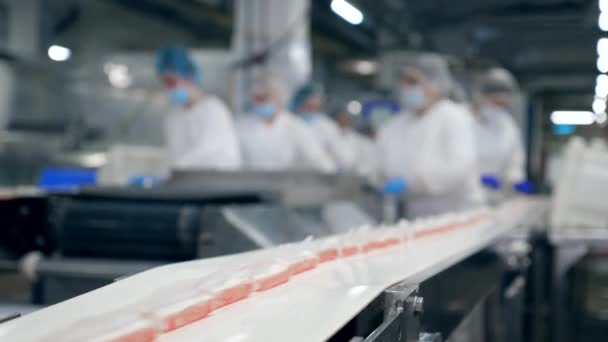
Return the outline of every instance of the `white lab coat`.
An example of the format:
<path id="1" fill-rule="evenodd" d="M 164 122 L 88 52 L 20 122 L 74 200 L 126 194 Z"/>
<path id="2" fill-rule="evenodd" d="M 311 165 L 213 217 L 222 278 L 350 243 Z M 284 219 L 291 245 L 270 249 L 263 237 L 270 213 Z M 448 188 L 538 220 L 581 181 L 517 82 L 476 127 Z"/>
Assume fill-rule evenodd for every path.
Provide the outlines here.
<path id="1" fill-rule="evenodd" d="M 350 152 L 342 139 L 340 131 L 335 122 L 323 114 L 311 114 L 313 118 L 309 121 L 304 120 L 314 133 L 316 138 L 338 166 L 344 168 L 344 166 L 352 161 L 348 158 L 351 158 Z"/>
<path id="2" fill-rule="evenodd" d="M 251 114 L 246 118 L 241 119 L 238 124 L 238 129 L 244 157 L 245 168 L 254 170 L 271 171 L 300 170 L 313 170 L 326 173 L 331 173 L 337 171 L 337 166 L 328 154 L 317 140 L 313 131 L 299 118 L 288 112 L 281 112 L 275 117 L 272 122 L 268 122 Z"/>
<path id="3" fill-rule="evenodd" d="M 383 125 L 378 132 L 377 143 L 380 175 L 384 179 L 396 177 L 405 177 L 409 187 L 408 200 L 409 215 L 415 216 L 424 216 L 466 209 L 483 204 L 484 196 L 479 181 L 475 135 L 475 126 L 473 117 L 464 107 L 456 104 L 449 100 L 441 100 L 425 113 L 421 115 L 406 113 L 401 113 Z"/>
<path id="4" fill-rule="evenodd" d="M 341 139 L 346 148 L 347 153 L 344 164 L 342 164 L 346 172 L 354 173 L 367 178 L 372 178 L 377 170 L 377 161 L 375 145 L 373 140 L 351 129 L 344 130 L 341 130 Z"/>
<path id="5" fill-rule="evenodd" d="M 479 165 L 481 174 L 492 174 L 498 176 L 505 182 L 511 184 L 525 180 L 525 154 L 523 145 L 521 135 L 513 118 L 507 113 L 500 113 L 500 112 L 490 117 L 480 116 L 476 117 L 476 128 L 479 159 Z"/>
<path id="6" fill-rule="evenodd" d="M 228 108 L 221 100 L 213 96 L 209 96 L 199 101 L 190 108 L 177 108 L 169 114 L 166 120 L 166 136 L 171 167 L 175 169 L 236 171 L 241 168 L 242 164 L 241 152 L 235 125 Z"/>

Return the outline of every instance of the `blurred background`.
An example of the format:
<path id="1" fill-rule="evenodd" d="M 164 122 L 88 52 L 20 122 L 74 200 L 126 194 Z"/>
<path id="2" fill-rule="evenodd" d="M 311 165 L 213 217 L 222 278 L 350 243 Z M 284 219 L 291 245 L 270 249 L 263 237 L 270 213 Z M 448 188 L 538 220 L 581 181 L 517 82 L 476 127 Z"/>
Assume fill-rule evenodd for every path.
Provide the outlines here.
<path id="1" fill-rule="evenodd" d="M 236 122 L 252 119 L 259 93 L 259 76 L 269 74 L 280 79 L 280 88 L 289 100 L 303 84 L 313 83 L 323 96 L 323 110 L 332 121 L 340 123 L 339 112 L 352 119 L 352 130 L 374 145 L 381 129 L 404 111 L 399 94 L 404 61 L 429 51 L 445 60 L 454 81 L 450 99 L 474 113 L 477 80 L 494 67 L 508 70 L 516 80 L 507 109 L 523 145 L 522 167 L 526 183 L 552 208 L 543 224 L 525 227 L 526 261 L 515 268 L 530 279 L 523 306 L 517 314 L 524 322 L 515 341 L 588 341 L 605 339 L 608 329 L 608 166 L 606 101 L 608 97 L 608 1 L 598 0 L 157 0 L 0 0 L 0 323 L 4 312 L 25 314 L 104 286 L 122 277 L 166 263 L 230 254 L 349 231 L 352 227 L 378 224 L 416 216 L 407 214 L 412 198 L 400 199 L 366 163 L 355 171 L 338 166 L 325 173 L 288 169 L 275 172 L 244 170 L 230 172 L 175 169 L 166 159 L 166 118 L 174 108 L 158 62 L 159 48 L 182 46 L 202 74 L 201 90 L 220 99 Z M 459 290 L 468 287 L 466 274 L 484 274 L 476 260 L 437 276 L 424 292 L 436 300 L 430 316 L 446 338 L 483 296 L 467 297 Z M 508 185 L 508 193 L 488 193 L 487 206 L 515 196 Z M 490 271 L 487 286 L 508 287 Z M 458 314 L 445 308 L 448 300 L 455 300 Z M 450 291 L 440 284 L 459 284 Z M 480 340 L 495 340 L 490 333 Z M 566 238 L 559 233 L 575 231 Z"/>
<path id="2" fill-rule="evenodd" d="M 415 50 L 431 50 L 447 55 L 465 85 L 472 70 L 498 64 L 513 72 L 521 84 L 521 101 L 516 114 L 526 141 L 530 173 L 535 179 L 545 180 L 551 156 L 558 153 L 568 134 L 605 138 L 605 129 L 595 124 L 558 130 L 551 124 L 550 113 L 555 110 L 591 110 L 595 95 L 598 57 L 597 44 L 602 32 L 598 27 L 599 8 L 596 1 L 468 1 L 461 3 L 446 1 L 432 2 L 388 0 L 384 1 L 360 1 L 356 4 L 364 17 L 362 23 L 354 25 L 336 15 L 331 8 L 331 1 L 310 1 L 310 11 L 292 15 L 293 21 L 268 26 L 268 50 L 248 51 L 244 44 L 248 22 L 264 20 L 263 9 L 243 8 L 245 15 L 239 17 L 236 1 L 27 1 L 3 1 L 0 11 L 1 82 L 0 115 L 3 129 L 0 147 L 3 168 L 0 172 L 0 185 L 32 184 L 44 162 L 75 156 L 95 166 L 103 162 L 103 155 L 90 153 L 104 152 L 113 144 L 163 145 L 162 116 L 168 106 L 153 67 L 156 50 L 169 43 L 190 47 L 205 73 L 204 87 L 231 103 L 238 116 L 239 73 L 260 58 L 286 59 L 280 54 L 302 55 L 305 60 L 297 73 L 308 75 L 325 87 L 329 106 L 355 101 L 353 109 L 368 108 L 365 104 L 390 97 L 400 53 Z M 307 33 L 305 38 L 294 37 L 300 28 Z"/>

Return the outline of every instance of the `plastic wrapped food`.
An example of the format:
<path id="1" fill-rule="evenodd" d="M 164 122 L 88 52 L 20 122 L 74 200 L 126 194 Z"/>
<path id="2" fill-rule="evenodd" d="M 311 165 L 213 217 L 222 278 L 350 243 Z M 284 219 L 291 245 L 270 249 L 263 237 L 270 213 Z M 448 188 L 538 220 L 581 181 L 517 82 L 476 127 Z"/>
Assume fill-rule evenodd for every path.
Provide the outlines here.
<path id="1" fill-rule="evenodd" d="M 168 332 L 176 329 L 204 318 L 212 311 L 212 301 L 213 297 L 209 294 L 204 292 L 197 287 L 198 279 L 189 279 L 173 284 L 166 285 L 145 298 L 138 306 L 138 311 L 142 312 L 143 317 L 153 322 L 161 332 Z"/>
<path id="2" fill-rule="evenodd" d="M 306 272 L 315 268 L 316 268 L 319 263 L 319 256 L 315 249 L 315 245 L 313 242 L 312 237 L 310 237 L 300 243 L 290 244 L 285 247 L 281 253 L 284 255 L 280 256 L 288 263 L 289 271 L 291 276 Z"/>
<path id="3" fill-rule="evenodd" d="M 290 275 L 290 269 L 288 263 L 282 260 L 274 260 L 274 261 L 254 267 L 254 289 L 259 292 L 268 290 L 285 283 L 289 281 Z"/>
<path id="4" fill-rule="evenodd" d="M 357 255 L 363 252 L 363 247 L 369 238 L 370 234 L 370 230 L 368 226 L 364 226 L 356 230 L 343 235 L 342 240 L 341 257 L 349 257 Z"/>
<path id="5" fill-rule="evenodd" d="M 211 307 L 212 311 L 223 307 L 247 298 L 254 290 L 254 283 L 251 271 L 246 268 L 240 268 L 233 272 L 229 270 L 223 270 L 210 275 L 201 281 L 199 288 L 204 293 L 208 293 L 212 296 Z"/>
<path id="6" fill-rule="evenodd" d="M 325 238 L 317 242 L 318 248 L 319 263 L 329 262 L 335 260 L 340 257 L 340 239 L 335 236 Z"/>

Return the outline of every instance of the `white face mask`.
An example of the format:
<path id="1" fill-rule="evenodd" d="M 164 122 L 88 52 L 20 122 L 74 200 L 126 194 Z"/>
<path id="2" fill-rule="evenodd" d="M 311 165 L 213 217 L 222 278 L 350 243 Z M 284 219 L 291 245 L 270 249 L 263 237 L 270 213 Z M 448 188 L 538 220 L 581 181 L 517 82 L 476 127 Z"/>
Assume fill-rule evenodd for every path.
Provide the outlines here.
<path id="1" fill-rule="evenodd" d="M 500 116 L 509 115 L 509 114 L 506 110 L 501 107 L 493 105 L 482 105 L 479 109 L 479 114 L 483 121 L 493 121 L 497 120 Z"/>
<path id="2" fill-rule="evenodd" d="M 410 111 L 418 111 L 424 106 L 425 102 L 425 98 L 423 90 L 420 86 L 402 86 L 399 95 L 400 99 L 400 103 L 403 110 Z"/>

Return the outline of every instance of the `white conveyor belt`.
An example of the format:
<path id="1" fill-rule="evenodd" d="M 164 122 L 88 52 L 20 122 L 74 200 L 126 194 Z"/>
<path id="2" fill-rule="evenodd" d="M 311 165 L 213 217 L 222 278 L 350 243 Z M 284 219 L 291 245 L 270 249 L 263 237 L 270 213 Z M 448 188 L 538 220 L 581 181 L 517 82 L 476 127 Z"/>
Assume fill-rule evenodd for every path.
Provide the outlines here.
<path id="1" fill-rule="evenodd" d="M 415 284 L 424 278 L 443 270 L 486 247 L 499 237 L 544 211 L 545 205 L 544 201 L 528 201 L 516 215 L 505 210 L 488 223 L 414 241 L 407 244 L 323 264 L 312 270 L 294 277 L 286 284 L 264 292 L 255 293 L 249 298 L 213 312 L 210 316 L 169 333 L 161 335 L 158 340 L 163 342 L 214 341 L 323 341 L 330 337 L 385 289 L 400 281 L 410 281 Z M 216 271 L 241 260 L 249 260 L 267 255 L 271 249 L 223 257 L 176 264 L 153 269 L 75 298 L 36 312 L 0 326 L 0 341 L 20 341 L 25 342 L 42 340 L 55 327 L 76 321 L 84 316 L 114 311 L 136 302 L 162 285 Z"/>

